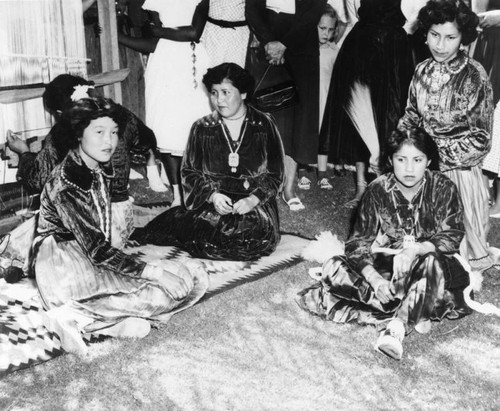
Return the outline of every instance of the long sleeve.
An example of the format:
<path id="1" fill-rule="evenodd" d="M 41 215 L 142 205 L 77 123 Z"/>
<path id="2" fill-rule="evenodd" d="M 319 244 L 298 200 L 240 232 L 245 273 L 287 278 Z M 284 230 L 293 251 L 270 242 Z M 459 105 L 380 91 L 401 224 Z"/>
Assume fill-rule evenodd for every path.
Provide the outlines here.
<path id="1" fill-rule="evenodd" d="M 485 157 L 491 146 L 491 135 L 493 120 L 493 94 L 490 81 L 486 78 L 481 78 L 478 72 L 470 81 L 470 86 L 471 92 L 467 98 L 468 103 L 466 115 L 468 126 L 468 130 L 464 137 L 457 142 L 457 149 L 460 153 L 463 162 L 467 164 L 472 163 L 477 163 Z"/>
<path id="2" fill-rule="evenodd" d="M 439 176 L 439 178 L 435 178 L 435 183 L 432 189 L 433 195 L 433 199 L 429 202 L 433 210 L 423 212 L 427 214 L 427 218 L 433 218 L 435 222 L 436 232 L 429 238 L 424 240 L 433 243 L 437 249 L 446 254 L 459 253 L 460 244 L 464 236 L 463 213 L 463 206 L 456 185 L 443 176 Z"/>
<path id="3" fill-rule="evenodd" d="M 460 52 L 458 56 L 448 65 L 436 62 L 431 58 L 418 65 L 410 86 L 408 101 L 404 116 L 400 120 L 398 128 L 404 130 L 413 127 L 423 127 L 433 138 L 439 149 L 441 171 L 447 171 L 452 169 L 473 167 L 479 165 L 490 149 L 493 108 L 493 97 L 491 84 L 483 67 L 478 63 Z"/>
<path id="4" fill-rule="evenodd" d="M 106 240 L 105 236 L 96 223 L 95 217 L 91 212 L 91 207 L 89 199 L 90 193 L 83 193 L 74 189 L 66 189 L 58 193 L 50 198 L 50 203 L 47 202 L 47 192 L 42 197 L 42 205 L 43 209 L 52 210 L 52 216 L 57 215 L 66 230 L 71 233 L 89 258 L 98 266 L 111 270 L 119 274 L 135 277 L 140 276 L 145 266 L 145 263 L 139 262 L 136 258 L 126 254 L 119 250 L 111 246 L 110 242 Z M 44 218 L 51 218 L 44 214 Z"/>
<path id="5" fill-rule="evenodd" d="M 204 136 L 203 129 L 203 125 L 202 121 L 198 121 L 192 127 L 183 159 L 181 169 L 185 204 L 187 209 L 196 209 L 208 201 L 211 195 L 219 190 L 221 182 L 212 180 L 209 174 L 204 172 L 203 167 L 203 145 L 202 140 Z"/>
<path id="6" fill-rule="evenodd" d="M 380 228 L 379 210 L 382 206 L 378 200 L 381 198 L 380 193 L 376 192 L 377 186 L 372 185 L 367 188 L 366 192 L 361 201 L 358 211 L 352 235 L 345 245 L 345 253 L 352 267 L 359 273 L 367 266 L 373 266 L 374 261 L 374 257 L 371 250 L 372 245 L 376 239 Z"/>
<path id="7" fill-rule="evenodd" d="M 157 143 L 154 132 L 148 127 L 134 114 L 126 108 L 122 107 L 122 113 L 125 126 L 123 134 L 123 137 L 126 141 L 126 145 L 130 151 L 136 154 L 146 155 L 150 149 L 156 149 Z"/>
<path id="8" fill-rule="evenodd" d="M 56 126 L 55 126 L 47 137 L 43 148 L 37 153 L 25 153 L 20 156 L 19 166 L 18 168 L 17 177 L 27 189 L 30 194 L 38 194 L 42 192 L 44 186 L 52 171 L 62 160 L 52 142 L 52 133 Z"/>
<path id="9" fill-rule="evenodd" d="M 269 115 L 268 118 L 270 131 L 267 135 L 267 142 L 266 146 L 267 158 L 267 165 L 266 170 L 257 177 L 255 181 L 257 188 L 250 193 L 253 194 L 259 198 L 261 204 L 266 202 L 272 198 L 276 198 L 283 182 L 284 170 L 284 150 L 277 126 L 273 119 Z"/>
<path id="10" fill-rule="evenodd" d="M 317 44 L 317 37 L 316 26 L 320 18 L 326 4 L 326 0 L 303 0 L 299 2 L 296 1 L 296 14 L 292 17 L 288 16 L 282 27 L 276 27 L 277 21 L 280 17 L 275 17 L 272 21 L 268 18 L 265 0 L 254 0 L 246 2 L 246 18 L 250 27 L 262 44 L 264 45 L 272 41 L 279 41 L 285 45 L 290 52 L 297 53 L 301 53 L 307 50 L 311 42 L 312 36 L 315 36 L 315 44 Z"/>
<path id="11" fill-rule="evenodd" d="M 272 29 L 271 25 L 267 22 L 266 17 L 266 0 L 253 0 L 251 1 L 246 1 L 245 6 L 245 11 L 246 19 L 252 31 L 256 36 L 259 41 L 264 45 L 272 41 L 278 40 L 278 39 Z"/>
<path id="12" fill-rule="evenodd" d="M 412 128 L 422 127 L 422 118 L 418 110 L 417 102 L 416 87 L 416 83 L 417 81 L 415 73 L 409 87 L 407 103 L 403 117 L 399 121 L 398 125 L 398 129 L 403 131 L 408 130 Z"/>

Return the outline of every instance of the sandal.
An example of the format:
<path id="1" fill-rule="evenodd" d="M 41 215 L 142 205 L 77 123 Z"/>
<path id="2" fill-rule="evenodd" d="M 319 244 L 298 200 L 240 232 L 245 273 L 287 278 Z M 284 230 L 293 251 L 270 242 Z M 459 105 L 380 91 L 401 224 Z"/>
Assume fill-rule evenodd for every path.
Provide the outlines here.
<path id="1" fill-rule="evenodd" d="M 333 188 L 333 187 L 330 183 L 328 179 L 328 178 L 325 177 L 318 181 L 318 186 L 323 190 L 332 190 Z"/>
<path id="2" fill-rule="evenodd" d="M 282 193 L 282 200 L 286 203 L 290 210 L 291 211 L 299 211 L 305 209 L 305 207 L 301 201 L 298 197 L 294 197 L 287 201 L 285 198 L 284 193 Z"/>
<path id="3" fill-rule="evenodd" d="M 303 176 L 298 181 L 298 188 L 304 190 L 310 190 L 311 186 L 311 179 L 310 181 L 307 177 Z"/>

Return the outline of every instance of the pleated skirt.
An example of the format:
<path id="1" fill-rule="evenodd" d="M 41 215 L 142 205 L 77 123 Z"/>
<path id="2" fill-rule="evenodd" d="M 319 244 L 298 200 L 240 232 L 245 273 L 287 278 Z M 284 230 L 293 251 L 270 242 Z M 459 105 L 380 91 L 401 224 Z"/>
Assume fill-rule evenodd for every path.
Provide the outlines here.
<path id="1" fill-rule="evenodd" d="M 87 257 L 76 241 L 69 241 L 57 242 L 53 236 L 48 236 L 40 245 L 35 265 L 36 279 L 43 306 L 47 310 L 70 304 L 83 314 L 98 322 L 109 324 L 117 323 L 127 317 L 137 317 L 154 320 L 161 319 L 166 314 L 171 314 L 192 305 L 202 297 L 208 286 L 208 278 L 205 272 L 192 273 L 188 270 L 180 269 L 181 264 L 172 262 L 167 268 L 176 275 L 191 275 L 194 280 L 195 286 L 190 295 L 183 300 L 177 301 L 172 298 L 166 289 L 154 282 L 146 279 L 126 276 L 97 266 Z"/>
<path id="2" fill-rule="evenodd" d="M 464 209 L 464 216 L 465 236 L 460 247 L 460 254 L 466 257 L 473 268 L 481 269 L 488 268 L 494 263 L 489 255 L 487 243 L 487 237 L 489 229 L 489 193 L 487 185 L 483 179 L 481 167 L 476 165 L 469 170 L 461 170 L 457 169 L 444 172 L 447 177 L 457 185 Z"/>

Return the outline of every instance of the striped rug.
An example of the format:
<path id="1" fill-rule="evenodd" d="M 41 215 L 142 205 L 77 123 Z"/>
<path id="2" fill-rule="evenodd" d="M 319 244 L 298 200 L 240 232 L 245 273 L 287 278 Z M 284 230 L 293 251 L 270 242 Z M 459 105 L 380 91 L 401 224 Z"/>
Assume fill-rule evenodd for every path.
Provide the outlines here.
<path id="1" fill-rule="evenodd" d="M 42 310 L 34 282 L 28 279 L 12 285 L 0 278 L 0 377 L 17 370 L 32 366 L 51 359 L 63 353 L 58 336 L 50 332 L 43 326 L 40 314 Z M 129 253 L 139 254 L 142 259 L 148 262 L 164 259 L 171 259 L 189 264 L 201 264 L 209 274 L 210 284 L 208 292 L 201 301 L 244 283 L 255 281 L 282 269 L 298 263 L 302 260 L 300 255 L 302 250 L 310 241 L 293 235 L 283 235 L 277 250 L 271 255 L 252 262 L 218 261 L 191 258 L 188 254 L 175 247 L 144 246 L 126 249 Z"/>

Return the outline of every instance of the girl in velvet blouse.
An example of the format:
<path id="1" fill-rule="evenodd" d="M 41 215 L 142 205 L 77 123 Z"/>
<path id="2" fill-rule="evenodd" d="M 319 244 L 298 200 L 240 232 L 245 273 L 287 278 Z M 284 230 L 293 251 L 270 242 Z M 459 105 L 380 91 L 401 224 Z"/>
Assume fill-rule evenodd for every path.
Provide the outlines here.
<path id="1" fill-rule="evenodd" d="M 63 350 L 83 355 L 87 351 L 82 334 L 91 333 L 120 337 L 143 337 L 150 332 L 150 320 L 167 320 L 172 313 L 192 304 L 203 295 L 208 283 L 206 272 L 194 274 L 183 265 L 166 262 L 161 266 L 150 265 L 112 246 L 110 242 L 111 226 L 111 214 L 109 186 L 113 173 L 110 161 L 120 138 L 118 106 L 110 100 L 101 98 L 85 98 L 81 97 L 62 113 L 66 130 L 72 130 L 67 137 L 71 149 L 63 160 L 52 172 L 43 189 L 36 237 L 34 243 L 31 261 L 43 306 L 46 311 L 46 326 L 60 337 Z"/>

